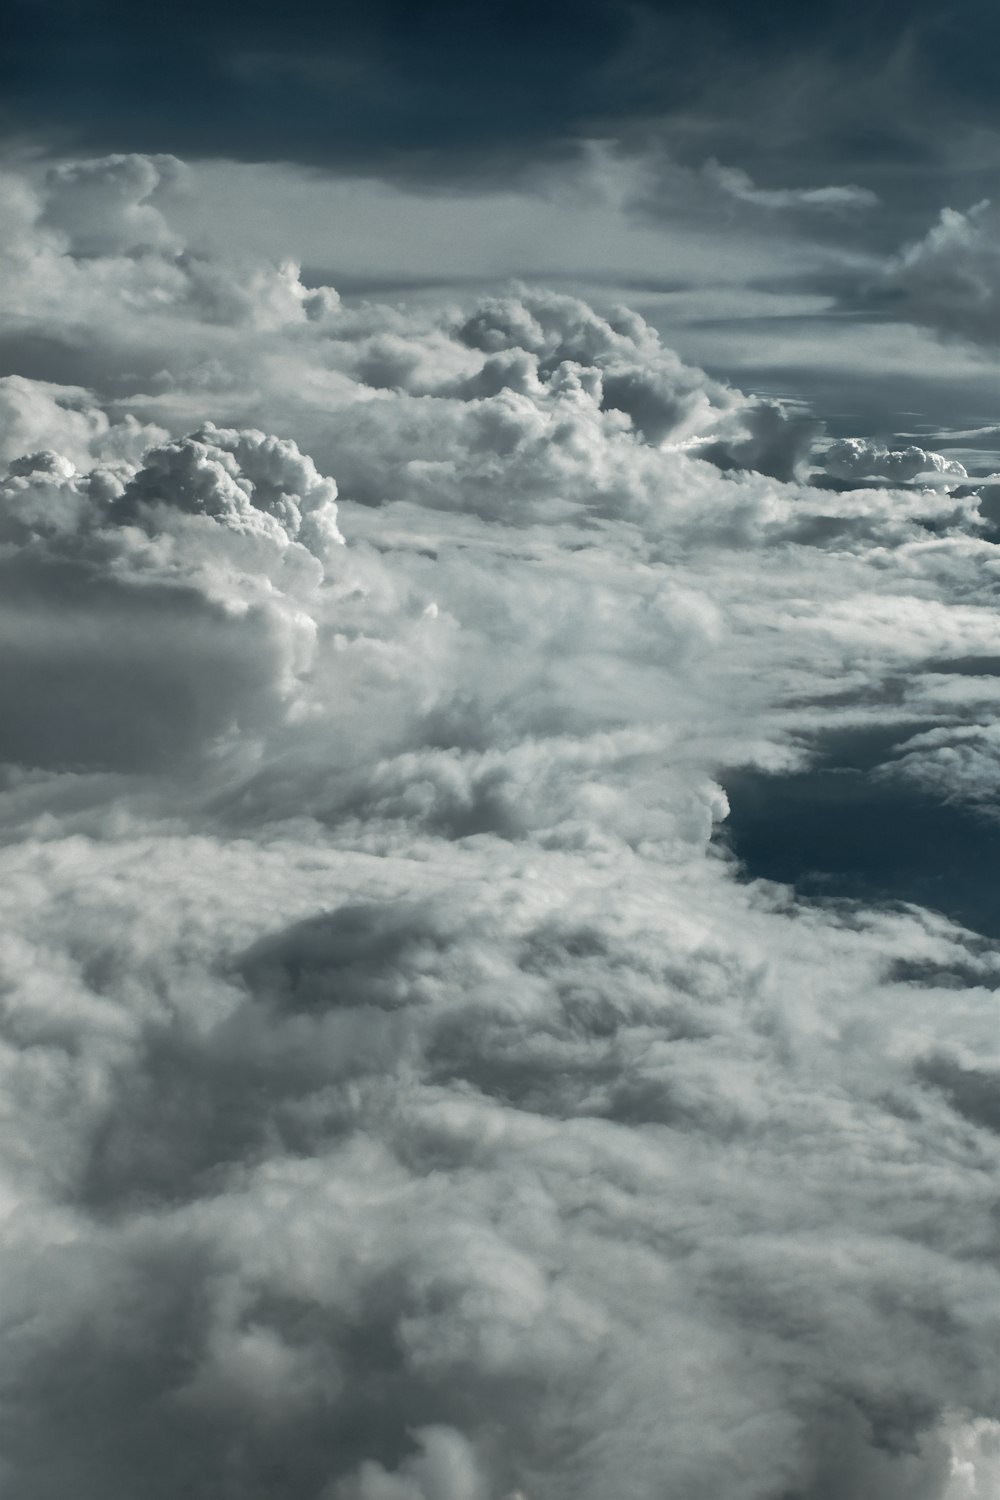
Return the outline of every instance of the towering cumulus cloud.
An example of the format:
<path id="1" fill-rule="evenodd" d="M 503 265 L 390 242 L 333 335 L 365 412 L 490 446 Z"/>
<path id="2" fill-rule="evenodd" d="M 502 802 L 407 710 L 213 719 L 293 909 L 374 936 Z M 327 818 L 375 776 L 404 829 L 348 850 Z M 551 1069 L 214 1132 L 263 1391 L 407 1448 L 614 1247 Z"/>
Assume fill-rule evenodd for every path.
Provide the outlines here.
<path id="1" fill-rule="evenodd" d="M 215 261 L 170 228 L 173 159 L 117 157 L 5 182 L 3 480 L 0 489 L 0 726 L 2 859 L 0 1475 L 20 1500 L 688 1500 L 969 1500 L 1000 1484 L 996 1171 L 1000 1164 L 999 931 L 988 901 L 965 903 L 944 878 L 947 848 L 917 899 L 890 878 L 930 830 L 967 826 L 975 850 L 995 839 L 998 551 L 964 470 L 932 453 L 839 442 L 823 460 L 836 485 L 807 482 L 816 426 L 775 400 L 751 398 L 683 363 L 636 314 L 533 287 L 412 305 L 357 301 L 308 285 L 296 267 Z M 839 838 L 860 820 L 878 843 L 882 873 L 824 866 L 807 837 L 829 810 Z M 761 846 L 783 817 L 812 886 L 797 889 L 740 841 L 763 797 Z"/>

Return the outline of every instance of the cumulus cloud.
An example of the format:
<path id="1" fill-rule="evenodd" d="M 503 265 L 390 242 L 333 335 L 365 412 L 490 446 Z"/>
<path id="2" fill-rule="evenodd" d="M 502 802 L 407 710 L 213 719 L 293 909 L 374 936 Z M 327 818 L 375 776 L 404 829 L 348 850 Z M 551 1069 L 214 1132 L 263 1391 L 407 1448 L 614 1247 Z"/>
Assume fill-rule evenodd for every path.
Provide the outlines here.
<path id="1" fill-rule="evenodd" d="M 125 483 L 115 506 L 118 517 L 133 521 L 145 520 L 165 507 L 188 515 L 210 517 L 229 530 L 282 548 L 299 539 L 313 552 L 322 557 L 332 545 L 343 542 L 336 524 L 336 482 L 319 474 L 310 458 L 300 454 L 294 443 L 267 437 L 258 431 L 221 431 L 209 422 L 202 431 L 148 451 L 142 466 Z"/>
<path id="2" fill-rule="evenodd" d="M 941 914 L 869 891 L 813 902 L 743 866 L 725 838 L 747 767 L 776 786 L 814 773 L 818 797 L 864 774 L 873 789 L 905 783 L 936 808 L 959 792 L 970 817 L 992 797 L 996 549 L 948 460 L 842 443 L 840 463 L 911 487 L 823 488 L 806 481 L 811 419 L 686 366 L 636 314 L 533 287 L 415 306 L 345 301 L 285 268 L 200 262 L 144 212 L 169 217 L 159 161 L 63 167 L 40 191 L 11 183 L 7 265 L 20 277 L 21 319 L 54 368 L 8 381 L 0 520 L 0 905 L 0 1205 L 6 1316 L 0 1338 L 3 1481 L 24 1498 L 233 1500 L 645 1500 L 669 1491 L 696 1500 L 961 1500 L 994 1482 L 997 1410 L 996 1111 L 995 941 Z"/>
<path id="3" fill-rule="evenodd" d="M 946 206 L 925 236 L 904 248 L 889 265 L 877 290 L 892 299 L 895 312 L 913 322 L 929 326 L 942 335 L 963 338 L 976 343 L 994 343 L 1000 327 L 1000 252 L 997 247 L 996 210 L 989 200 L 983 200 L 964 212 Z"/>
<path id="4" fill-rule="evenodd" d="M 884 445 L 857 438 L 846 438 L 830 444 L 823 457 L 823 464 L 827 473 L 838 479 L 887 481 L 896 484 L 914 483 L 956 487 L 968 481 L 967 471 L 961 463 L 913 445 L 901 450 L 891 450 Z"/>
<path id="5" fill-rule="evenodd" d="M 153 424 L 143 424 L 127 413 L 115 420 L 93 402 L 86 390 L 11 375 L 0 378 L 0 461 L 20 461 L 32 451 L 56 450 L 75 467 L 86 471 L 97 461 L 137 461 L 153 441 L 167 439 L 168 431 Z"/>
<path id="6" fill-rule="evenodd" d="M 3 614 L 4 664 L 0 674 L 4 727 L 1 736 L 5 760 L 54 767 L 134 767 L 148 761 L 162 765 L 225 732 L 246 732 L 279 707 L 310 658 L 316 628 L 302 602 L 322 579 L 322 561 L 341 540 L 336 524 L 335 486 L 288 442 L 210 427 L 190 437 L 149 449 L 141 463 L 100 466 L 80 475 L 66 457 L 47 449 L 12 461 L 4 485 L 0 534 L 8 546 L 0 565 L 6 583 Z"/>
<path id="7" fill-rule="evenodd" d="M 172 156 L 128 154 L 55 165 L 47 172 L 45 206 L 40 221 L 43 226 L 62 233 L 72 254 L 86 257 L 133 252 L 179 249 L 181 245 L 156 203 L 183 179 L 183 164 Z"/>

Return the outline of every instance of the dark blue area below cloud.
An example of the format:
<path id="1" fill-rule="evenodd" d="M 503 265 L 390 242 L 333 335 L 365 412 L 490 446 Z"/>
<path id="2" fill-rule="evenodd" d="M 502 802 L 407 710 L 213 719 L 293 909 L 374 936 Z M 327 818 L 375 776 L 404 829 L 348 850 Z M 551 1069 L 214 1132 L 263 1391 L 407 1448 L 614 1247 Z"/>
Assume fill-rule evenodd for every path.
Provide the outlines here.
<path id="1" fill-rule="evenodd" d="M 838 765 L 787 775 L 769 775 L 745 769 L 723 777 L 731 808 L 724 836 L 749 876 L 791 884 L 800 896 L 811 899 L 850 898 L 873 904 L 904 902 L 930 907 L 989 937 L 1000 937 L 1000 823 L 957 804 L 942 802 L 904 784 L 880 781 L 868 767 Z"/>

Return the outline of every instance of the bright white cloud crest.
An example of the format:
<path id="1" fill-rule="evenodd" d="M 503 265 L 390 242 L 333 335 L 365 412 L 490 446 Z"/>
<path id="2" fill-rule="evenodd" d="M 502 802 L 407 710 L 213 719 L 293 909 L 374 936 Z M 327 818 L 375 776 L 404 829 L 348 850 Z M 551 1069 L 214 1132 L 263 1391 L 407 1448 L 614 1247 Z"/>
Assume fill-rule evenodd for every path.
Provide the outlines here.
<path id="1" fill-rule="evenodd" d="M 965 768 L 948 793 L 979 809 L 996 783 L 995 686 L 995 552 L 966 485 L 837 492 L 805 481 L 814 426 L 686 367 L 636 315 L 525 287 L 459 306 L 346 303 L 294 270 L 200 260 L 168 230 L 172 164 L 120 158 L 58 169 L 40 192 L 11 181 L 3 297 L 36 375 L 5 381 L 0 566 L 0 810 L 5 826 L 2 947 L 3 1474 L 21 1498 L 317 1500 L 963 1500 L 995 1483 L 998 1313 L 994 1182 L 998 1153 L 995 945 L 929 911 L 881 902 L 805 903 L 777 883 L 744 880 L 719 837 L 734 769 L 807 777 L 827 747 L 888 736 L 883 782 L 936 792 L 950 756 Z M 914 475 L 883 450 L 881 474 Z"/>

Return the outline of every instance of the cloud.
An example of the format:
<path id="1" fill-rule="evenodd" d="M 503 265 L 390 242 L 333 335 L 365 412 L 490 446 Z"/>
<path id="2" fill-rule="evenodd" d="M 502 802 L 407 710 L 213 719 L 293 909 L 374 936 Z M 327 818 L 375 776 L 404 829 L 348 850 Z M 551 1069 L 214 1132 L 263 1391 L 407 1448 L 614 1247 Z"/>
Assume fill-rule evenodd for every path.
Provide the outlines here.
<path id="1" fill-rule="evenodd" d="M 826 472 L 836 478 L 846 480 L 875 480 L 900 484 L 915 483 L 956 487 L 969 480 L 962 463 L 912 445 L 904 450 L 891 450 L 883 445 L 856 438 L 845 438 L 832 443 L 825 452 L 823 462 Z"/>
<path id="2" fill-rule="evenodd" d="M 179 242 L 153 201 L 183 180 L 183 163 L 168 155 L 151 156 L 132 153 L 50 167 L 46 179 L 46 205 L 40 224 L 64 235 L 71 254 L 86 256 L 177 249 Z"/>
<path id="3" fill-rule="evenodd" d="M 229 530 L 283 548 L 300 538 L 309 550 L 322 557 L 343 540 L 336 526 L 336 483 L 318 474 L 311 458 L 301 455 L 293 442 L 269 438 L 257 431 L 221 431 L 209 423 L 203 431 L 146 452 L 143 465 L 125 484 L 114 507 L 119 520 L 148 523 L 166 507 L 187 515 L 211 517 Z"/>
<path id="4" fill-rule="evenodd" d="M 1000 284 L 1000 256 L 996 250 L 995 215 L 989 200 L 983 200 L 964 212 L 949 208 L 942 208 L 938 222 L 922 238 L 904 248 L 889 265 L 876 291 L 892 299 L 891 306 L 896 315 L 930 327 L 946 337 L 958 337 L 977 343 L 993 343 L 997 337 Z"/>
<path id="5" fill-rule="evenodd" d="M 901 778 L 951 802 L 970 804 L 991 815 L 1000 776 L 1000 746 L 995 724 L 965 724 L 929 729 L 906 740 L 898 747 L 897 756 L 885 767 L 884 774 L 890 780 Z M 982 671 L 990 674 L 992 662 L 979 663 L 973 658 L 953 663 L 958 673 Z"/>
<path id="6" fill-rule="evenodd" d="M 292 444 L 210 427 L 189 438 L 150 449 L 141 464 L 101 466 L 79 476 L 69 460 L 45 450 L 12 462 L 3 490 L 6 555 L 0 563 L 6 583 L 2 630 L 5 645 L 0 694 L 5 704 L 3 752 L 8 761 L 65 768 L 164 765 L 225 732 L 247 731 L 278 709 L 310 655 L 316 628 L 301 604 L 323 575 L 314 553 L 324 557 L 342 540 L 336 526 L 335 489 Z"/>
<path id="7" fill-rule="evenodd" d="M 830 172 L 832 160 L 851 157 L 851 175 L 886 176 L 901 163 L 946 160 L 989 120 L 991 77 L 967 43 L 975 35 L 987 57 L 995 40 L 990 19 L 966 2 L 945 16 L 936 5 L 887 6 L 861 18 L 843 6 L 761 19 L 724 0 L 701 6 L 644 0 L 625 10 L 611 0 L 588 0 L 583 9 L 555 0 L 474 21 L 437 0 L 423 0 L 418 19 L 388 0 L 360 12 L 326 14 L 294 2 L 284 19 L 215 1 L 210 14 L 185 4 L 179 25 L 199 24 L 200 48 L 164 50 L 160 32 L 119 2 L 92 18 L 62 0 L 52 5 L 45 51 L 34 30 L 31 6 L 17 3 L 11 17 L 13 63 L 4 79 L 7 107 L 0 124 L 8 141 L 34 140 L 79 153 L 178 150 L 194 159 L 292 162 L 474 189 L 489 181 L 531 180 L 540 163 L 566 163 L 589 137 L 625 141 L 667 131 L 699 163 L 707 154 L 763 158 L 766 169 L 797 158 L 810 174 Z M 123 87 L 121 80 L 143 78 L 141 91 Z M 74 68 L 85 45 L 89 67 Z"/>
<path id="8" fill-rule="evenodd" d="M 447 1428 L 431 1427 L 413 1433 L 421 1448 L 416 1455 L 404 1460 L 398 1473 L 389 1473 L 377 1462 L 366 1462 L 361 1468 L 356 1480 L 339 1485 L 335 1493 L 347 1500 L 432 1500 L 481 1500 L 485 1490 L 469 1446 L 459 1433 Z"/>
<path id="9" fill-rule="evenodd" d="M 7 1316 L 0 1334 L 4 1481 L 21 1496 L 333 1500 L 641 1500 L 668 1491 L 698 1499 L 953 1500 L 993 1482 L 996 1419 L 996 943 L 931 909 L 898 903 L 870 883 L 824 901 L 760 876 L 725 841 L 752 770 L 792 812 L 791 779 L 818 799 L 866 774 L 875 797 L 907 777 L 936 808 L 957 794 L 977 818 L 993 788 L 990 662 L 1000 657 L 990 542 L 972 494 L 896 482 L 920 457 L 849 444 L 849 458 L 895 483 L 840 490 L 809 483 L 810 418 L 692 368 L 638 316 L 534 286 L 393 305 L 307 288 L 293 268 L 199 257 L 130 211 L 162 204 L 146 169 L 112 161 L 33 190 L 10 184 L 7 262 L 33 343 L 88 378 L 13 376 L 4 387 L 6 477 L 0 487 L 0 926 L 0 1205 Z M 47 204 L 69 181 L 74 224 L 49 222 Z M 125 209 L 89 247 L 112 184 Z"/>
<path id="10" fill-rule="evenodd" d="M 768 209 L 813 209 L 834 214 L 875 207 L 879 202 L 878 195 L 869 189 L 853 185 L 810 188 L 761 189 L 755 186 L 749 174 L 738 168 L 725 166 L 711 157 L 702 169 L 706 179 L 724 193 L 742 202 Z"/>
<path id="11" fill-rule="evenodd" d="M 89 469 L 96 460 L 111 462 L 137 460 L 153 441 L 167 439 L 167 431 L 152 424 L 140 424 L 131 414 L 113 422 L 103 410 L 93 404 L 87 391 L 12 375 L 0 378 L 0 458 L 6 462 L 22 459 L 27 454 L 45 449 L 56 450 L 77 469 Z"/>

